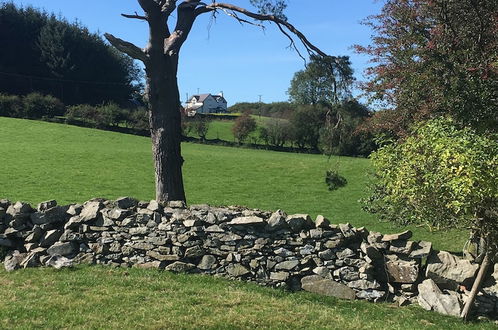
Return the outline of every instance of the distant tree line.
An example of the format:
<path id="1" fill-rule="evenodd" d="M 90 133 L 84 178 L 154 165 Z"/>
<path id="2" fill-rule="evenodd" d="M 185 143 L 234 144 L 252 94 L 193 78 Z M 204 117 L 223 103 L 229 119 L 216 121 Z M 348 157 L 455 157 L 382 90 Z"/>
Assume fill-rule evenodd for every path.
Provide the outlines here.
<path id="1" fill-rule="evenodd" d="M 0 40 L 2 40 L 2 49 L 0 53 L 0 92 L 15 95 L 26 95 L 33 92 L 53 95 L 66 104 L 99 104 L 110 101 L 124 105 L 140 88 L 139 82 L 141 75 L 141 71 L 131 58 L 122 54 L 106 44 L 98 34 L 92 33 L 78 22 L 70 23 L 64 19 L 30 7 L 22 8 L 8 2 L 0 4 Z"/>

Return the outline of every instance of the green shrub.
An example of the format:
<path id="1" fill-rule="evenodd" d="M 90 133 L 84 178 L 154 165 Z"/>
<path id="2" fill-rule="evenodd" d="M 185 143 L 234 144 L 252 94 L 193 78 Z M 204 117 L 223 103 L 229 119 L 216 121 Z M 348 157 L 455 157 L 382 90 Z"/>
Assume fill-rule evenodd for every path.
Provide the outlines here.
<path id="1" fill-rule="evenodd" d="M 66 119 L 67 123 L 74 123 L 74 121 L 78 120 L 90 123 L 95 127 L 95 121 L 94 119 L 97 115 L 97 111 L 96 107 L 86 104 L 81 104 L 79 105 L 69 106 L 65 114 Z"/>
<path id="2" fill-rule="evenodd" d="M 0 94 L 0 116 L 11 117 L 18 117 L 21 112 L 22 106 L 22 102 L 20 97 L 15 95 L 12 95 Z"/>
<path id="3" fill-rule="evenodd" d="M 289 141 L 290 137 L 290 133 L 291 129 L 288 121 L 280 119 L 272 118 L 266 122 L 263 126 L 259 128 L 259 136 L 266 144 L 271 146 L 282 147 Z"/>
<path id="4" fill-rule="evenodd" d="M 371 155 L 375 173 L 376 181 L 370 198 L 364 200 L 367 211 L 379 214 L 385 219 L 403 224 L 416 223 L 426 224 L 433 228 L 447 228 L 451 227 L 470 228 L 480 236 L 492 242 L 490 238 L 498 232 L 497 208 L 498 204 L 498 141 L 495 136 L 481 135 L 469 128 L 460 128 L 452 120 L 441 118 L 417 125 L 413 130 L 413 134 L 403 141 L 387 144 Z"/>
<path id="5" fill-rule="evenodd" d="M 108 102 L 110 103 L 105 103 L 101 105 L 96 108 L 98 115 L 96 116 L 97 126 L 101 127 L 106 126 L 118 126 L 120 122 L 124 121 L 126 118 L 126 110 L 122 109 L 116 104 L 112 102 Z"/>
<path id="6" fill-rule="evenodd" d="M 341 176 L 336 170 L 328 170 L 326 173 L 325 181 L 330 191 L 336 190 L 347 185 L 347 181 L 345 177 Z"/>
<path id="7" fill-rule="evenodd" d="M 232 131 L 235 137 L 239 143 L 243 143 L 247 139 L 250 134 L 256 130 L 257 124 L 254 118 L 252 118 L 250 114 L 247 112 L 240 116 L 236 119 L 234 124 L 232 127 Z"/>
<path id="8" fill-rule="evenodd" d="M 131 110 L 127 119 L 127 122 L 128 120 L 130 126 L 136 129 L 143 130 L 149 130 L 149 115 L 147 109 L 142 107 L 132 111 Z"/>
<path id="9" fill-rule="evenodd" d="M 33 119 L 40 119 L 43 117 L 53 118 L 55 116 L 63 115 L 65 111 L 65 106 L 61 101 L 54 97 L 50 95 L 44 95 L 37 93 L 31 93 L 22 98 L 22 108 L 18 116 L 19 117 Z"/>

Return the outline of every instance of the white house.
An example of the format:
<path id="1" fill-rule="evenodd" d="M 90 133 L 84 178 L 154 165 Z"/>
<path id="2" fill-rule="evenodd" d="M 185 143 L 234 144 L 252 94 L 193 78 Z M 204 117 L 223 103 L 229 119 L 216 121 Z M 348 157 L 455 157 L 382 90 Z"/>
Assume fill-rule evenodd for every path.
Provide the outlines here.
<path id="1" fill-rule="evenodd" d="M 210 94 L 206 94 L 192 95 L 191 97 L 187 102 L 185 108 L 185 113 L 189 116 L 193 116 L 197 113 L 205 114 L 210 113 L 227 113 L 227 102 L 224 97 L 222 93 L 215 95 Z"/>

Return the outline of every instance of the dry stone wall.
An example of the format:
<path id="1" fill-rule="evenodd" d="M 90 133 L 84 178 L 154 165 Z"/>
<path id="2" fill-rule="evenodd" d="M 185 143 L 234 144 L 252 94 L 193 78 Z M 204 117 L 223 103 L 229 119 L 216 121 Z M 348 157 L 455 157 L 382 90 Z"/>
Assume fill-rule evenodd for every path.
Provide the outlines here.
<path id="1" fill-rule="evenodd" d="M 3 264 L 8 271 L 29 267 L 43 266 L 64 267 L 82 263 L 101 264 L 119 267 L 138 267 L 164 269 L 170 271 L 210 274 L 259 283 L 263 285 L 306 291 L 347 299 L 363 299 L 371 301 L 394 301 L 401 305 L 416 303 L 427 309 L 458 316 L 477 271 L 478 265 L 444 251 L 434 251 L 430 242 L 410 240 L 411 232 L 386 235 L 345 224 L 334 225 L 321 215 L 314 221 L 306 214 L 287 215 L 281 210 L 273 212 L 235 207 L 222 208 L 205 205 L 194 205 L 188 208 L 181 202 L 170 202 L 166 207 L 154 201 L 140 202 L 127 196 L 116 200 L 93 199 L 81 205 L 58 206 L 55 201 L 41 202 L 35 210 L 27 203 L 0 200 L 0 248 L 8 253 Z M 492 317 L 498 315 L 498 265 L 489 276 L 477 299 L 478 313 Z"/>

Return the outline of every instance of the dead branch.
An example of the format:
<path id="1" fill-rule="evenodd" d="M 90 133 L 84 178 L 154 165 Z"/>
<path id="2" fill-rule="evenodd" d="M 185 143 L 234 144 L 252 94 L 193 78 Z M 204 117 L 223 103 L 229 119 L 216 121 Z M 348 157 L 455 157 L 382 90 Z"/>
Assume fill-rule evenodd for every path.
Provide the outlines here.
<path id="1" fill-rule="evenodd" d="M 133 58 L 141 61 L 146 63 L 148 58 L 145 52 L 141 49 L 135 45 L 131 43 L 115 37 L 111 34 L 105 32 L 104 36 L 111 44 L 113 46 L 122 52 L 128 55 Z"/>
<path id="2" fill-rule="evenodd" d="M 138 14 L 136 11 L 134 15 L 128 14 L 122 14 L 120 15 L 126 18 L 135 19 L 143 20 L 147 21 L 148 20 L 147 17 L 139 15 Z"/>
<path id="3" fill-rule="evenodd" d="M 273 15 L 266 15 L 258 14 L 237 6 L 231 4 L 221 3 L 214 2 L 208 5 L 196 8 L 195 13 L 196 16 L 200 15 L 204 13 L 215 11 L 219 9 L 229 10 L 233 12 L 239 13 L 259 21 L 267 21 L 275 23 L 279 26 L 280 30 L 283 31 L 287 30 L 298 38 L 304 46 L 309 55 L 319 55 L 323 57 L 328 57 L 328 55 L 322 51 L 308 40 L 305 35 L 288 22 L 277 17 Z M 296 50 L 295 43 L 291 37 L 291 46 Z M 284 33 L 289 39 L 290 33 Z"/>

